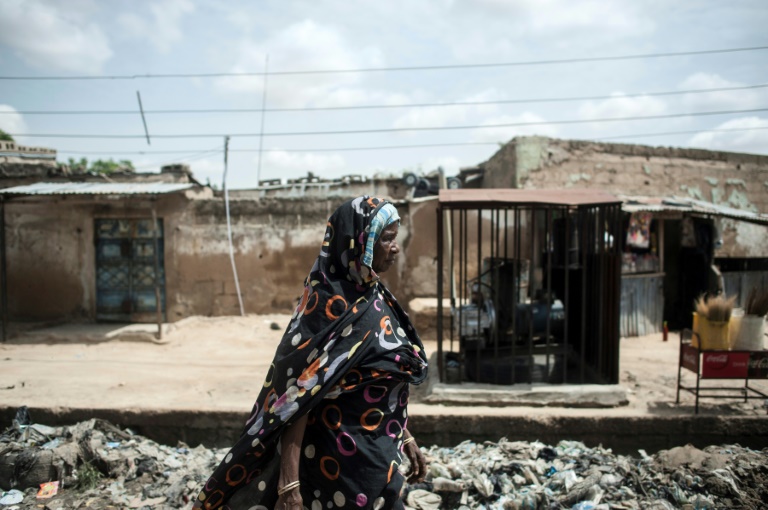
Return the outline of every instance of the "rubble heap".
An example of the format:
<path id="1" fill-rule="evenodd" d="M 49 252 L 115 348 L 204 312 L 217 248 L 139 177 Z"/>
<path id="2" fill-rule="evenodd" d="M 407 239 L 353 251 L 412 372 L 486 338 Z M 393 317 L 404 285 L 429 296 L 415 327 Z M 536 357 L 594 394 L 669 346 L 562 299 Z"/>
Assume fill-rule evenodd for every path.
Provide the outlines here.
<path id="1" fill-rule="evenodd" d="M 466 441 L 454 447 L 423 448 L 429 466 L 426 482 L 407 486 L 404 494 L 408 507 L 424 510 L 442 508 L 607 510 L 612 509 L 665 509 L 762 508 L 768 501 L 768 450 L 757 451 L 735 445 L 713 446 L 701 450 L 689 445 L 649 455 L 639 450 L 639 457 L 616 455 L 602 447 L 590 448 L 579 442 L 563 441 L 552 447 L 539 442 L 512 442 L 504 440 L 479 444 Z M 30 423 L 23 407 L 12 425 L 0 438 L 0 509 L 37 509 L 116 508 L 171 509 L 190 508 L 203 482 L 226 453 L 226 449 L 189 448 L 181 442 L 175 447 L 161 445 L 97 418 L 68 427 L 50 427 Z"/>
<path id="2" fill-rule="evenodd" d="M 497 443 L 488 442 L 481 444 L 466 441 L 453 448 L 433 446 L 425 452 L 429 474 L 427 482 L 410 486 L 406 498 L 408 505 L 415 508 L 461 508 L 610 510 L 614 509 L 695 510 L 729 508 L 763 508 L 768 500 L 768 449 L 757 451 L 735 445 L 711 446 L 701 450 L 690 445 L 664 450 L 652 456 L 640 449 L 638 458 L 613 454 L 611 450 L 600 447 L 590 448 L 577 441 L 562 441 L 553 447 L 539 442 L 511 442 L 503 439 Z"/>

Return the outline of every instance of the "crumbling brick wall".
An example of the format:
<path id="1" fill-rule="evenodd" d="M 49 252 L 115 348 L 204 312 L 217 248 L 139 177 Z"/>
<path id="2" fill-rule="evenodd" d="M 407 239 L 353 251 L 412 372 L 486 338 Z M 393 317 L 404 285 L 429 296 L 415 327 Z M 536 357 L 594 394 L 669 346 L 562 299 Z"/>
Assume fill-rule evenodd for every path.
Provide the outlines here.
<path id="1" fill-rule="evenodd" d="M 482 166 L 485 172 L 483 186 L 491 188 L 588 188 L 604 190 L 615 194 L 668 197 L 679 196 L 696 199 L 752 212 L 768 213 L 768 156 L 678 148 L 563 140 L 540 137 L 518 137 L 503 147 Z M 720 257 L 768 257 L 768 234 L 765 227 L 734 220 L 722 220 L 721 225 L 724 244 L 716 255 Z"/>

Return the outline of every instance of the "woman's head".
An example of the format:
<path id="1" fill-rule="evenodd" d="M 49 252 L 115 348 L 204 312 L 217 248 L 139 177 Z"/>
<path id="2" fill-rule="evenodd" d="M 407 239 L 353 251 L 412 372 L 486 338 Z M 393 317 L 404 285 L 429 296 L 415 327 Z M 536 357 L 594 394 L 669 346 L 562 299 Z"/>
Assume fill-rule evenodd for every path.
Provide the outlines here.
<path id="1" fill-rule="evenodd" d="M 319 271 L 325 279 L 348 281 L 361 286 L 365 286 L 377 280 L 377 274 L 389 270 L 401 248 L 396 243 L 397 232 L 400 219 L 396 209 L 392 204 L 374 197 L 364 196 L 345 202 L 329 218 L 321 253 L 312 272 Z"/>

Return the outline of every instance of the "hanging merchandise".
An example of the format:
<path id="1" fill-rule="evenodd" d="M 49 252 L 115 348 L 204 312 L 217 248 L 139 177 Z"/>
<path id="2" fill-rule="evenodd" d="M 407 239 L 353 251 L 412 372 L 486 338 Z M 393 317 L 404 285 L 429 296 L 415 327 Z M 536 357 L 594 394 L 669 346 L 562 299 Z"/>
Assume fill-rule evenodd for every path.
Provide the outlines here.
<path id="1" fill-rule="evenodd" d="M 694 227 L 693 219 L 689 216 L 685 216 L 681 222 L 681 247 L 694 248 L 696 247 L 696 237 Z"/>
<path id="2" fill-rule="evenodd" d="M 627 245 L 632 247 L 645 249 L 649 248 L 650 242 L 650 225 L 652 217 L 650 212 L 633 212 L 630 217 L 629 226 L 627 233 Z"/>

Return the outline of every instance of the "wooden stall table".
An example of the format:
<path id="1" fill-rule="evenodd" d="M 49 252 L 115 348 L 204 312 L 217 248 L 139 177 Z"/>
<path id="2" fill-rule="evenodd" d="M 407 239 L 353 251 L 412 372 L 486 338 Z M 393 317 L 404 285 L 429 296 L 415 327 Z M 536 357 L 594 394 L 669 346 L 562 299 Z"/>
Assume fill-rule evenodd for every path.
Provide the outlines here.
<path id="1" fill-rule="evenodd" d="M 745 403 L 750 399 L 768 399 L 768 395 L 749 385 L 750 380 L 768 379 L 768 351 L 764 350 L 755 351 L 705 350 L 693 345 L 691 341 L 694 334 L 690 329 L 683 329 L 680 334 L 680 344 L 676 403 L 680 403 L 680 391 L 685 390 L 695 395 L 695 414 L 699 414 L 699 398 L 728 399 L 743 398 Z M 701 386 L 702 380 L 744 379 L 744 387 Z M 682 372 L 684 368 L 696 374 L 696 386 L 685 386 L 682 382 Z"/>

